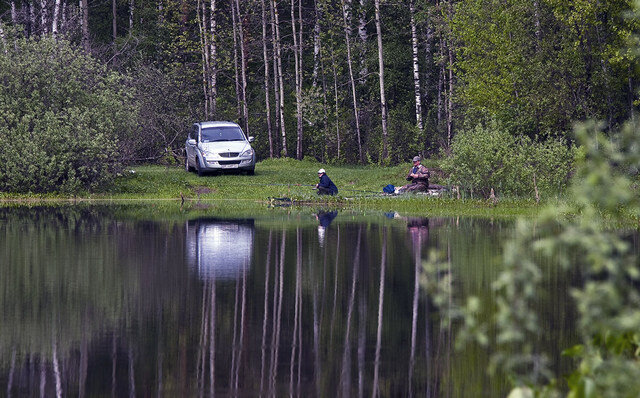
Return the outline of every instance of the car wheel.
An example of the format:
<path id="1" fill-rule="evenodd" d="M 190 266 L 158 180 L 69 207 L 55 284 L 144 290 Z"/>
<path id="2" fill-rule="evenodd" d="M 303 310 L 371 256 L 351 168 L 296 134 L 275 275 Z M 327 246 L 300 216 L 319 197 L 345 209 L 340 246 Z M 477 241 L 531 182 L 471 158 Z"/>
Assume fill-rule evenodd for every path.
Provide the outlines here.
<path id="1" fill-rule="evenodd" d="M 196 169 L 198 176 L 203 176 L 205 173 L 200 166 L 199 162 L 196 158 Z"/>
<path id="2" fill-rule="evenodd" d="M 255 169 L 253 168 L 248 170 L 247 171 L 247 175 L 254 175 L 255 173 Z"/>

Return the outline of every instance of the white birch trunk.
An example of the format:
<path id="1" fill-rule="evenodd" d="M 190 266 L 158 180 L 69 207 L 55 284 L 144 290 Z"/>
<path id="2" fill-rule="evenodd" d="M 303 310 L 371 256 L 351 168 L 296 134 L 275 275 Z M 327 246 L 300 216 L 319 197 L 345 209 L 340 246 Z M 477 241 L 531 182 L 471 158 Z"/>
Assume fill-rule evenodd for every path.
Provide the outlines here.
<path id="1" fill-rule="evenodd" d="M 134 18 L 135 0 L 130 0 L 129 3 L 129 35 L 132 35 L 133 30 Z"/>
<path id="2" fill-rule="evenodd" d="M 420 77 L 419 73 L 418 50 L 418 40 L 415 19 L 415 7 L 414 0 L 410 0 L 410 19 L 412 39 L 413 72 L 415 102 L 416 126 L 421 134 L 423 130 L 422 109 Z"/>
<path id="3" fill-rule="evenodd" d="M 286 133 L 284 118 L 284 88 L 282 68 L 281 43 L 280 36 L 278 10 L 276 0 L 271 0 L 273 9 L 276 38 L 276 55 L 278 72 L 277 74 L 280 94 L 279 109 L 279 113 L 282 141 L 282 156 L 288 156 L 287 150 Z"/>
<path id="4" fill-rule="evenodd" d="M 36 30 L 36 23 L 35 8 L 33 4 L 32 3 L 28 3 L 29 13 L 29 36 L 33 36 Z"/>
<path id="5" fill-rule="evenodd" d="M 15 27 L 17 24 L 17 14 L 16 9 L 15 0 L 11 0 L 11 17 L 12 23 Z"/>
<path id="6" fill-rule="evenodd" d="M 272 51 L 272 62 L 274 82 L 275 117 L 275 126 L 276 136 L 280 129 L 280 98 L 278 73 L 277 50 L 275 23 L 274 2 L 269 0 L 270 8 L 270 25 L 271 29 Z M 277 151 L 277 140 L 274 146 L 274 152 Z"/>
<path id="7" fill-rule="evenodd" d="M 6 39 L 3 27 L 1 21 L 0 24 L 0 41 L 2 42 L 2 46 L 5 54 L 9 53 L 8 52 L 7 46 Z"/>
<path id="8" fill-rule="evenodd" d="M 295 0 L 291 0 L 291 19 L 292 31 L 294 46 L 295 80 L 296 100 L 297 137 L 296 156 L 298 160 L 302 160 L 302 108 L 301 77 L 300 73 L 301 71 L 300 64 L 299 39 L 297 35 L 296 27 L 295 4 Z"/>
<path id="9" fill-rule="evenodd" d="M 247 78 L 246 74 L 247 64 L 245 51 L 244 34 L 244 27 L 240 12 L 240 4 L 239 0 L 235 0 L 236 4 L 236 9 L 238 21 L 238 33 L 241 61 L 241 93 L 242 107 L 244 126 L 244 132 L 248 137 L 250 133 L 249 126 L 249 116 L 248 105 L 246 97 Z"/>
<path id="10" fill-rule="evenodd" d="M 366 29 L 366 23 L 365 0 L 360 0 L 360 7 L 358 27 L 358 33 L 360 40 L 361 44 L 360 53 L 360 62 L 359 81 L 360 85 L 366 85 L 366 77 L 368 74 L 368 69 L 366 63 L 366 51 L 367 47 L 368 37 Z"/>
<path id="11" fill-rule="evenodd" d="M 45 0 L 40 0 L 40 10 L 41 36 L 45 36 L 47 33 L 47 28 L 48 24 L 46 12 L 47 8 L 47 1 Z"/>
<path id="12" fill-rule="evenodd" d="M 209 102 L 210 104 L 209 96 L 210 92 L 208 84 L 210 80 L 208 74 L 210 69 L 209 64 L 209 49 L 207 36 L 208 36 L 206 28 L 206 7 L 203 1 L 198 0 L 196 9 L 200 38 L 200 43 L 202 63 L 202 86 L 205 99 L 204 108 L 205 118 L 209 119 L 210 115 Z"/>
<path id="13" fill-rule="evenodd" d="M 242 103 L 240 91 L 240 82 L 238 60 L 238 54 L 237 23 L 235 7 L 235 1 L 231 1 L 232 17 L 233 43 L 233 54 L 234 72 L 234 76 L 236 99 L 237 115 L 238 121 L 242 124 L 241 120 L 243 112 L 242 111 Z"/>
<path id="14" fill-rule="evenodd" d="M 82 35 L 82 45 L 86 53 L 90 53 L 89 35 L 88 22 L 89 18 L 88 5 L 88 0 L 80 0 L 81 19 L 82 23 L 81 22 L 82 28 L 81 27 Z"/>
<path id="15" fill-rule="evenodd" d="M 262 44 L 263 50 L 264 72 L 265 109 L 269 146 L 269 157 L 273 159 L 274 153 L 273 139 L 272 132 L 272 125 L 271 120 L 269 78 L 270 80 L 269 71 L 269 62 L 267 46 L 267 21 L 265 0 L 261 0 L 262 22 Z"/>
<path id="16" fill-rule="evenodd" d="M 54 7 L 54 9 L 52 19 L 52 33 L 55 38 L 58 34 L 58 18 L 60 10 L 61 2 L 61 0 L 55 0 Z"/>
<path id="17" fill-rule="evenodd" d="M 217 76 L 218 72 L 217 63 L 217 31 L 216 0 L 211 0 L 210 7 L 210 39 L 209 43 L 210 47 L 209 51 L 210 53 L 210 68 L 211 66 L 210 79 L 210 109 L 212 117 L 217 119 Z"/>
<path id="18" fill-rule="evenodd" d="M 384 84 L 384 66 L 383 53 L 382 36 L 380 14 L 380 0 L 375 0 L 375 20 L 377 36 L 378 48 L 379 76 L 380 95 L 381 107 L 382 133 L 382 141 L 383 146 L 382 153 L 382 160 L 386 160 L 388 157 L 388 142 L 387 119 L 387 108 Z"/>
<path id="19" fill-rule="evenodd" d="M 351 47 L 350 38 L 351 34 L 350 21 L 350 9 L 348 4 L 345 0 L 341 0 L 344 24 L 346 45 L 347 53 L 347 59 L 349 74 L 352 96 L 353 108 L 355 120 L 359 155 L 359 159 L 362 164 L 364 160 L 362 150 L 361 136 L 360 131 L 360 125 L 358 104 L 354 77 L 352 63 Z"/>
<path id="20" fill-rule="evenodd" d="M 314 7 L 315 17 L 313 33 L 314 53 L 314 64 L 312 76 L 312 86 L 317 88 L 320 63 L 321 42 L 320 35 L 321 31 L 320 24 L 320 17 L 317 4 L 314 0 Z"/>

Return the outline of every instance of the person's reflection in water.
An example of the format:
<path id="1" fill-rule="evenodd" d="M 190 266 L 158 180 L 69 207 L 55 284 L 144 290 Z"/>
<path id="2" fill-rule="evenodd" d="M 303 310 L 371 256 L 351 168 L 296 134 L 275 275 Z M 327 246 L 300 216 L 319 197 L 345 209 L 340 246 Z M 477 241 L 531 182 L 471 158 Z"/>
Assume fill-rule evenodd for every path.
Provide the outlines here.
<path id="1" fill-rule="evenodd" d="M 407 220 L 407 224 L 408 230 L 410 234 L 412 242 L 414 246 L 414 250 L 419 250 L 424 242 L 428 241 L 429 233 L 429 218 L 420 218 L 408 217 Z"/>
<path id="2" fill-rule="evenodd" d="M 320 211 L 316 214 L 316 218 L 319 222 L 318 229 L 318 236 L 321 247 L 324 243 L 325 234 L 326 230 L 337 215 L 339 213 L 336 211 Z"/>

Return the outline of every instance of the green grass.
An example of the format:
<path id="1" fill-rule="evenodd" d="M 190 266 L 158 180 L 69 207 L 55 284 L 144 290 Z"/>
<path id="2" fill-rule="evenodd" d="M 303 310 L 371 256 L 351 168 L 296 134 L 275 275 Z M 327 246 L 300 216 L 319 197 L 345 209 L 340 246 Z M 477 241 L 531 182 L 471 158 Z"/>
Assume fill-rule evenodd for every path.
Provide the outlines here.
<path id="1" fill-rule="evenodd" d="M 291 159 L 275 159 L 258 162 L 254 176 L 239 174 L 216 174 L 200 177 L 193 173 L 187 173 L 182 167 L 150 166 L 136 166 L 127 169 L 109 189 L 71 198 L 56 196 L 39 197 L 39 199 L 86 201 L 149 201 L 157 205 L 162 201 L 182 203 L 182 197 L 186 205 L 191 207 L 199 204 L 235 212 L 248 209 L 265 208 L 272 204 L 282 204 L 269 198 L 291 198 L 294 204 L 315 207 L 326 207 L 366 211 L 396 211 L 415 214 L 500 217 L 534 216 L 540 208 L 533 200 L 507 199 L 501 198 L 496 205 L 485 200 L 458 200 L 454 198 L 437 198 L 411 194 L 396 196 L 382 196 L 382 188 L 388 184 L 403 186 L 410 164 L 390 167 L 370 166 L 333 166 L 307 160 L 299 161 Z M 327 173 L 339 188 L 339 195 L 334 197 L 318 196 L 312 187 L 318 182 L 317 172 L 318 168 L 325 168 Z M 33 196 L 17 196 L 5 195 L 4 200 L 34 200 Z M 434 178 L 434 183 L 444 183 Z"/>

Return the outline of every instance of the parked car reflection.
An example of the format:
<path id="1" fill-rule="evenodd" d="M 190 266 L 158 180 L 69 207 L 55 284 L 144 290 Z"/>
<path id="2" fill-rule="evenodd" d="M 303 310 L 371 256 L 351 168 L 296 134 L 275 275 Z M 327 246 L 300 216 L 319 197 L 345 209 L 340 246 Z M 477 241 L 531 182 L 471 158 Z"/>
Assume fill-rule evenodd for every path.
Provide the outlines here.
<path id="1" fill-rule="evenodd" d="M 187 261 L 190 267 L 197 271 L 202 279 L 235 279 L 250 268 L 253 249 L 255 228 L 253 219 L 198 219 L 188 221 L 186 225 L 186 251 Z"/>

